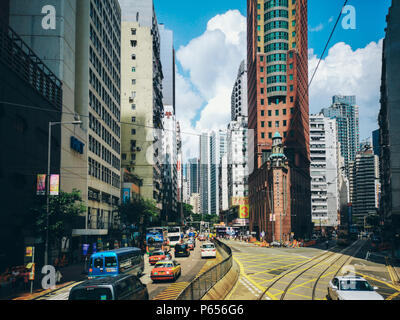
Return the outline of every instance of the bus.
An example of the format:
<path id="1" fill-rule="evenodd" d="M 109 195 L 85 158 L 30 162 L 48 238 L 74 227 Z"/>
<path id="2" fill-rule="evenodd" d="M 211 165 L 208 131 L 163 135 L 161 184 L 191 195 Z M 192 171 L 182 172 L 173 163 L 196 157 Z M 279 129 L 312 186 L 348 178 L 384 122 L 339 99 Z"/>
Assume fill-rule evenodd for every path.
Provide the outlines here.
<path id="1" fill-rule="evenodd" d="M 182 232 L 181 227 L 174 226 L 168 228 L 168 235 L 169 243 L 170 247 L 173 247 L 181 241 L 182 237 Z"/>
<path id="2" fill-rule="evenodd" d="M 146 252 L 149 253 L 155 251 L 155 250 L 170 251 L 169 245 L 168 234 L 168 229 L 165 227 L 154 227 L 150 228 L 146 228 Z"/>
<path id="3" fill-rule="evenodd" d="M 89 261 L 88 274 L 88 278 L 91 279 L 98 277 L 109 276 L 114 276 L 125 273 L 136 274 L 134 275 L 140 276 L 144 270 L 144 260 L 142 250 L 138 248 L 130 247 L 100 252 L 92 254 Z"/>

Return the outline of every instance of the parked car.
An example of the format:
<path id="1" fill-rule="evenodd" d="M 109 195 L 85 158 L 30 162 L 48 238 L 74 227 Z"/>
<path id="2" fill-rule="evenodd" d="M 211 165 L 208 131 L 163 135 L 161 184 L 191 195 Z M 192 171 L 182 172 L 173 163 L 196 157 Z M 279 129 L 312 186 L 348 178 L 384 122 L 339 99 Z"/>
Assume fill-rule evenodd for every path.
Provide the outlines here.
<path id="1" fill-rule="evenodd" d="M 206 258 L 211 257 L 216 258 L 216 248 L 214 244 L 212 243 L 204 243 L 201 247 L 201 258 Z"/>
<path id="2" fill-rule="evenodd" d="M 161 250 L 157 250 L 149 253 L 149 261 L 150 265 L 155 265 L 158 261 L 172 258 L 171 254 L 165 251 Z"/>
<path id="3" fill-rule="evenodd" d="M 163 261 L 157 262 L 154 268 L 152 269 L 150 277 L 153 281 L 153 282 L 163 280 L 173 280 L 175 281 L 181 274 L 181 268 L 180 263 L 174 260 L 170 260 L 172 261 Z"/>
<path id="4" fill-rule="evenodd" d="M 179 244 L 175 245 L 175 249 L 174 247 L 175 253 L 175 257 L 189 257 L 190 255 L 190 249 L 188 245 L 189 244 L 184 243 L 183 244 Z"/>
<path id="5" fill-rule="evenodd" d="M 379 288 L 370 285 L 367 280 L 362 277 L 358 276 L 338 276 L 330 281 L 328 288 L 328 298 L 334 300 L 385 300 L 382 296 L 375 291 Z"/>
<path id="6" fill-rule="evenodd" d="M 137 276 L 126 274 L 122 274 L 124 275 L 100 277 L 95 279 L 85 281 L 73 287 L 70 291 L 69 296 L 69 300 L 149 300 L 149 296 L 147 286 L 141 282 Z"/>

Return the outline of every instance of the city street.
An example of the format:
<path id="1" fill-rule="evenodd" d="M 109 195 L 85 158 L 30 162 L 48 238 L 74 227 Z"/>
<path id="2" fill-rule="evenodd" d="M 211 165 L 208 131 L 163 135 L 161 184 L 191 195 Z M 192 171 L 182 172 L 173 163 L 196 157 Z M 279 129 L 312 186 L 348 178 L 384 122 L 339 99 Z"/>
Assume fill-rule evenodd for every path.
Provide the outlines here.
<path id="1" fill-rule="evenodd" d="M 384 264 L 375 263 L 365 259 L 365 248 L 368 244 L 366 240 L 360 240 L 347 247 L 333 247 L 334 241 L 331 242 L 331 246 L 329 250 L 314 248 L 265 248 L 257 247 L 252 244 L 233 241 L 224 242 L 232 247 L 234 259 L 240 267 L 240 274 L 239 281 L 225 300 L 256 300 L 261 298 L 265 300 L 327 300 L 327 287 L 329 282 L 339 270 L 346 266 L 345 270 L 354 270 L 355 274 L 363 277 L 369 281 L 371 285 L 379 287 L 377 292 L 388 300 L 399 300 L 400 289 L 393 284 L 388 270 Z M 263 294 L 267 289 L 267 293 Z"/>
<path id="2" fill-rule="evenodd" d="M 181 264 L 182 272 L 181 276 L 174 282 L 170 281 L 154 283 L 150 278 L 150 272 L 153 267 L 149 264 L 147 255 L 145 255 L 145 268 L 142 277 L 140 278 L 142 282 L 147 285 L 150 300 L 174 300 L 178 295 L 189 283 L 192 280 L 200 273 L 209 268 L 211 265 L 220 260 L 219 253 L 216 259 L 205 260 L 207 259 L 201 259 L 200 251 L 201 242 L 197 241 L 194 251 L 191 251 L 190 257 L 184 257 L 172 258 Z M 80 283 L 79 281 L 68 286 L 37 299 L 38 300 L 67 300 L 72 287 Z M 174 249 L 171 249 L 172 256 L 174 256 Z"/>

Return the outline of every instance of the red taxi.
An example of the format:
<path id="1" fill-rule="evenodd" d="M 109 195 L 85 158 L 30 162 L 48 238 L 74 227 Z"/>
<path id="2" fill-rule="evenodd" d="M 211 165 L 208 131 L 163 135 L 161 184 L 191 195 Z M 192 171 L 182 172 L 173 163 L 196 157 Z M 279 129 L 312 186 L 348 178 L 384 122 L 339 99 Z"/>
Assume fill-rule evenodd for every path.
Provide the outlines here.
<path id="1" fill-rule="evenodd" d="M 154 268 L 152 269 L 150 277 L 153 282 L 163 280 L 173 280 L 175 281 L 181 274 L 181 268 L 180 264 L 176 261 L 175 260 L 171 260 L 169 261 L 163 261 L 157 262 Z"/>
<path id="2" fill-rule="evenodd" d="M 154 251 L 149 253 L 149 261 L 150 265 L 154 265 L 159 261 L 172 258 L 171 257 L 170 254 L 165 252 L 166 251 L 158 250 L 159 251 Z"/>

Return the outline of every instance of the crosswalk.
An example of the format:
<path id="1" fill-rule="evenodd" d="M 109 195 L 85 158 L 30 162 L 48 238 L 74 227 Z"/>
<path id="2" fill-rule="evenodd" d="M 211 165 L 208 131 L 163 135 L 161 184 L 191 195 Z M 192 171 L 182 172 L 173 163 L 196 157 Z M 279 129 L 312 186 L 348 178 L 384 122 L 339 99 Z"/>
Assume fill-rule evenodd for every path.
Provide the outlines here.
<path id="1" fill-rule="evenodd" d="M 178 283 L 171 284 L 168 288 L 164 290 L 156 296 L 153 300 L 175 300 L 179 295 L 189 284 L 189 282 L 176 282 Z"/>

